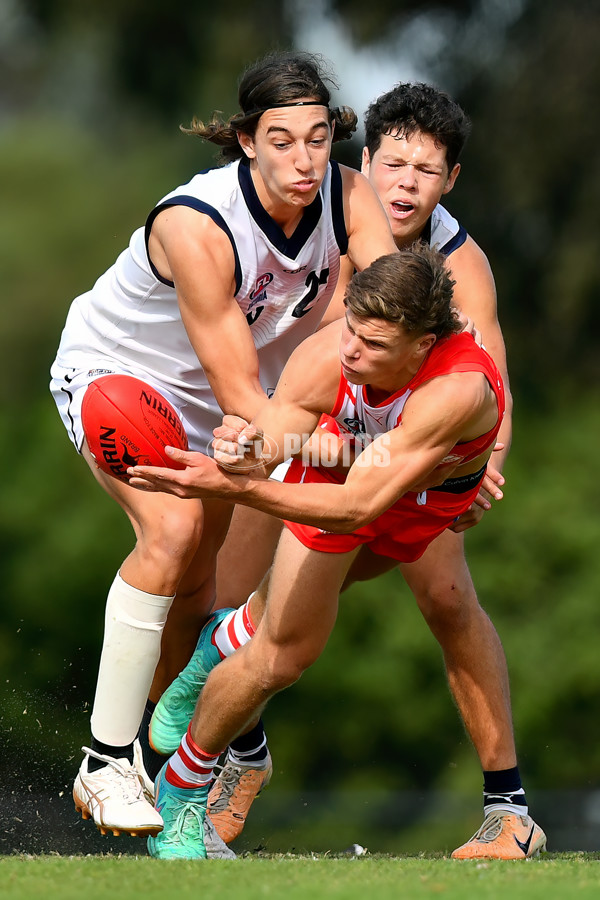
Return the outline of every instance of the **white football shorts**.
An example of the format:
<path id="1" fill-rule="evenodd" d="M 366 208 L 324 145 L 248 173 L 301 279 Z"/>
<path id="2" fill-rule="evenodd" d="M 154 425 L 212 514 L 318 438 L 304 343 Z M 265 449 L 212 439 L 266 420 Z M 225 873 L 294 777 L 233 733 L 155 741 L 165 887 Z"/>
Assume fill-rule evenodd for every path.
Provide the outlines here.
<path id="1" fill-rule="evenodd" d="M 89 384 L 97 378 L 109 374 L 131 375 L 147 383 L 159 391 L 171 404 L 179 414 L 188 437 L 189 449 L 212 456 L 213 429 L 222 423 L 222 412 L 216 404 L 214 409 L 185 402 L 158 379 L 153 379 L 145 373 L 115 365 L 114 361 L 106 361 L 106 365 L 96 359 L 96 366 L 92 368 L 65 368 L 55 361 L 51 369 L 50 389 L 67 433 L 80 454 L 84 440 L 84 436 L 81 418 L 81 408 L 84 394 Z"/>

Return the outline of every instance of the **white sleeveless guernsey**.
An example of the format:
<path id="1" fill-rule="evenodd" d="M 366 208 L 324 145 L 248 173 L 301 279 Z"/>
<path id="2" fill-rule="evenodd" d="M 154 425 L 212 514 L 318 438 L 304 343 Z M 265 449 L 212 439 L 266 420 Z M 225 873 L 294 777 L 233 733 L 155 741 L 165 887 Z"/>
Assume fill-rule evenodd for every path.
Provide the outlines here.
<path id="1" fill-rule="evenodd" d="M 173 284 L 161 278 L 148 256 L 147 243 L 152 224 L 158 212 L 172 205 L 185 205 L 209 216 L 229 236 L 235 257 L 236 301 L 245 314 L 258 352 L 261 384 L 266 392 L 271 393 L 291 352 L 316 329 L 334 291 L 338 277 L 340 256 L 348 250 L 343 208 L 341 175 L 337 163 L 331 161 L 316 199 L 307 209 L 290 239 L 265 211 L 258 199 L 246 160 L 197 174 L 190 182 L 167 195 L 151 213 L 144 228 L 139 228 L 113 266 L 101 276 L 91 290 L 75 299 L 69 312 L 57 356 L 57 369 L 125 369 L 163 386 L 182 401 L 221 415 L 205 374 L 183 326 Z"/>

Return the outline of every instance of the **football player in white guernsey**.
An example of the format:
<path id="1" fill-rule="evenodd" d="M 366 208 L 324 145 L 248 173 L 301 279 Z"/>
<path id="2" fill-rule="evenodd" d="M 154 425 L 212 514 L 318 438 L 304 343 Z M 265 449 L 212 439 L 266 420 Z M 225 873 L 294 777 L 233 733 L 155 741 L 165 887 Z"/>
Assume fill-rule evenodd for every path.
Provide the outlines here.
<path id="1" fill-rule="evenodd" d="M 520 803 L 526 808 L 515 752 L 507 668 L 502 645 L 492 622 L 480 606 L 466 562 L 463 531 L 476 524 L 490 507 L 490 498 L 502 499 L 502 468 L 510 447 L 512 402 L 510 394 L 504 341 L 498 320 L 495 283 L 486 255 L 440 202 L 453 188 L 460 171 L 459 157 L 471 125 L 462 109 L 446 94 L 425 83 L 400 83 L 374 101 L 366 113 L 362 170 L 376 190 L 385 208 L 398 248 L 408 247 L 417 239 L 426 240 L 445 254 L 455 283 L 454 304 L 476 323 L 484 344 L 505 379 L 507 409 L 499 437 L 503 447 L 493 453 L 484 487 L 472 508 L 430 545 L 422 559 L 399 567 L 442 650 L 450 689 L 482 766 L 484 782 L 484 812 L 486 817 L 492 806 L 511 808 Z M 280 520 L 249 508 L 238 506 L 217 563 L 217 605 L 231 608 L 242 604 L 269 568 L 281 529 Z M 339 302 L 352 271 L 352 261 L 344 259 L 336 296 L 324 321 L 339 313 Z M 485 844 L 490 856 L 503 854 L 503 836 Z M 456 850 L 456 857 L 467 857 L 479 847 L 478 839 Z M 245 543 L 251 535 L 251 552 L 245 552 Z M 246 564 L 233 566 L 232 561 L 242 557 Z"/>
<path id="2" fill-rule="evenodd" d="M 378 197 L 363 175 L 329 161 L 332 142 L 351 135 L 357 120 L 351 109 L 329 109 L 331 80 L 320 59 L 307 53 L 274 53 L 247 68 L 239 87 L 240 112 L 227 121 L 193 122 L 189 131 L 220 146 L 225 165 L 198 176 L 163 198 L 112 267 L 71 306 L 53 367 L 51 388 L 70 437 L 102 487 L 125 511 L 135 532 L 135 545 L 121 566 L 108 595 L 103 646 L 91 722 L 92 738 L 74 785 L 75 807 L 105 833 L 155 834 L 163 824 L 151 802 L 152 782 L 146 778 L 136 735 L 163 691 L 189 659 L 201 628 L 214 603 L 215 556 L 228 528 L 232 506 L 225 501 L 185 502 L 166 496 L 143 494 L 98 470 L 86 445 L 81 422 L 81 403 L 89 382 L 108 372 L 134 375 L 159 389 L 181 414 L 191 448 L 205 451 L 224 412 L 251 418 L 273 388 L 292 349 L 316 329 L 335 289 L 341 255 L 347 253 L 359 270 L 396 247 Z"/>
<path id="3" fill-rule="evenodd" d="M 307 339 L 288 361 L 275 394 L 250 425 L 230 416 L 216 432 L 215 458 L 173 450 L 172 457 L 188 467 L 183 470 L 130 467 L 133 484 L 145 489 L 169 491 L 183 497 L 229 496 L 287 520 L 270 575 L 246 604 L 247 619 L 255 626 L 255 635 L 210 672 L 189 728 L 157 782 L 157 805 L 165 820 L 165 831 L 148 842 L 151 856 L 200 856 L 198 821 L 206 808 L 212 767 L 226 743 L 257 715 L 271 696 L 296 681 L 323 650 L 336 620 L 339 591 L 347 575 L 366 580 L 398 563 L 421 559 L 427 547 L 476 497 L 504 415 L 504 391 L 501 375 L 491 359 L 459 325 L 451 305 L 452 283 L 440 253 L 421 243 L 381 259 L 353 277 L 346 294 L 346 317 Z M 545 836 L 518 799 L 513 806 L 495 806 L 474 856 L 488 856 L 487 842 L 501 843 L 504 858 L 523 859 L 545 848 Z M 337 425 L 332 434 L 351 452 L 338 454 L 335 469 L 328 453 L 320 464 L 307 449 L 306 437 L 334 418 Z M 270 466 L 285 458 L 291 438 L 300 436 L 305 449 L 282 484 L 264 477 Z"/>

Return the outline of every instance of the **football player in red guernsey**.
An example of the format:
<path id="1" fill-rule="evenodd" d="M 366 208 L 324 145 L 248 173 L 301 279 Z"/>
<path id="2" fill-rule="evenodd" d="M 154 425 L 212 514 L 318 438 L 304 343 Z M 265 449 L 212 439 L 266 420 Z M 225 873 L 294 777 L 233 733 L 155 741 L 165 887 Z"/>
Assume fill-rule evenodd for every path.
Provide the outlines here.
<path id="1" fill-rule="evenodd" d="M 163 833 L 149 839 L 150 854 L 160 858 L 202 858 L 202 826 L 214 764 L 229 742 L 259 716 L 270 696 L 290 685 L 320 656 L 336 620 L 339 593 L 347 577 L 363 579 L 419 558 L 432 540 L 468 509 L 478 492 L 502 422 L 505 402 L 502 379 L 490 356 L 467 334 L 462 333 L 452 306 L 452 283 L 442 256 L 422 243 L 410 249 L 382 257 L 351 280 L 345 297 L 345 320 L 333 323 L 303 343 L 285 367 L 273 400 L 265 405 L 250 424 L 229 416 L 215 435 L 216 459 L 174 450 L 171 458 L 188 466 L 181 472 L 137 466 L 130 470 L 133 487 L 166 491 L 181 497 L 226 497 L 286 520 L 270 577 L 241 611 L 256 629 L 252 638 L 211 671 L 187 733 L 158 778 L 156 803 L 165 823 Z M 282 485 L 265 477 L 300 438 L 303 444 L 318 427 L 323 413 L 336 420 L 337 466 L 299 459 Z M 529 856 L 545 846 L 545 834 L 528 816 L 512 815 L 512 858 Z"/>

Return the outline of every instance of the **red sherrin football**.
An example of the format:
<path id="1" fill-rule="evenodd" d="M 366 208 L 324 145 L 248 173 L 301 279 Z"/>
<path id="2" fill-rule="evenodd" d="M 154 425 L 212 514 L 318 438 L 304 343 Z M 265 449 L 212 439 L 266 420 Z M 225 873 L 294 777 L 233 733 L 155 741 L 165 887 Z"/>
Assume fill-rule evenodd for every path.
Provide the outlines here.
<path id="1" fill-rule="evenodd" d="M 124 482 L 128 482 L 127 468 L 136 464 L 175 468 L 183 468 L 174 462 L 164 452 L 165 445 L 187 450 L 187 438 L 182 422 L 172 405 L 154 388 L 131 375 L 109 374 L 98 378 L 88 386 L 82 404 L 82 423 L 88 446 L 100 469 Z"/>

